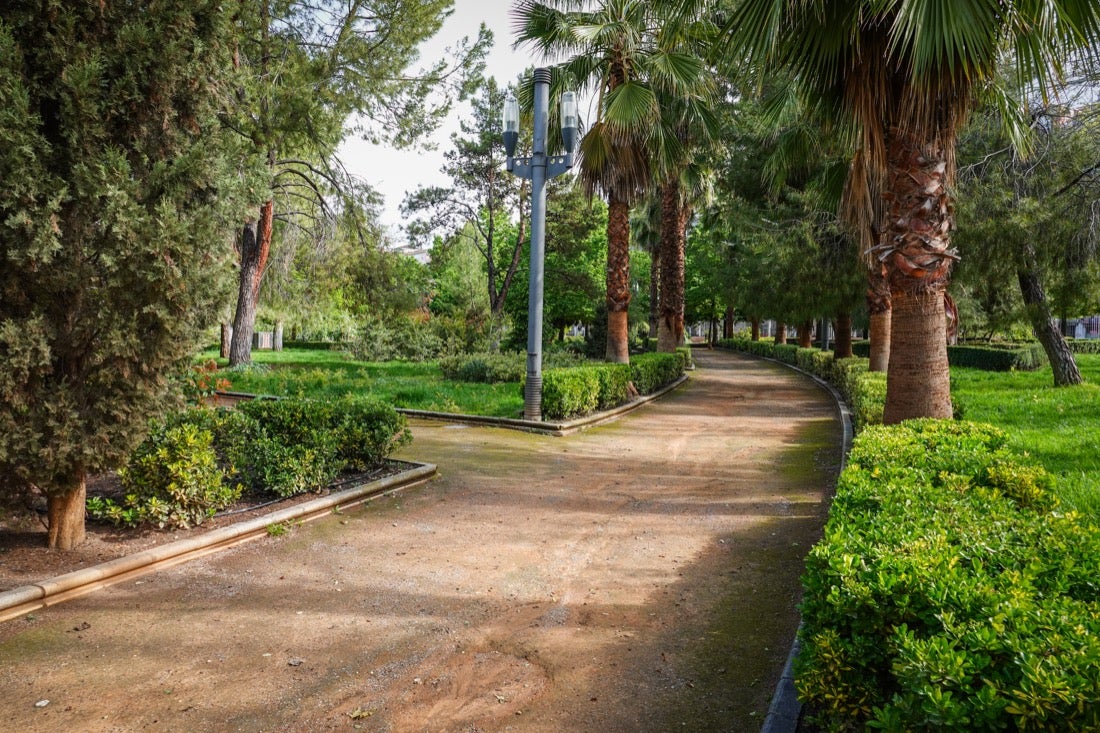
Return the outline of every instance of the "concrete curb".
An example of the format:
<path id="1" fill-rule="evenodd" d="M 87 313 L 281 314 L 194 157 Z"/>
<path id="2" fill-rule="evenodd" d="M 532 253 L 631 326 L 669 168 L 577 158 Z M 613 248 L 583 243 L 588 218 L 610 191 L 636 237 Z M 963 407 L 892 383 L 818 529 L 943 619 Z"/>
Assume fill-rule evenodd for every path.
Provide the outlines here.
<path id="1" fill-rule="evenodd" d="M 778 682 L 760 733 L 796 733 L 803 709 L 798 697 L 794 679 L 793 667 L 800 650 L 799 636 L 802 630 L 801 621 Z M 836 404 L 842 425 L 842 437 L 840 471 L 844 469 L 854 435 L 850 409 L 837 389 L 831 384 L 817 376 L 789 363 L 773 359 L 740 352 L 733 352 L 748 357 L 772 362 L 789 368 L 811 379 L 832 396 Z"/>
<path id="2" fill-rule="evenodd" d="M 414 486 L 435 476 L 438 470 L 434 464 L 419 464 L 413 468 L 392 476 L 355 486 L 256 518 L 210 531 L 201 535 L 156 547 L 30 585 L 20 587 L 0 593 L 0 622 L 10 620 L 35 610 L 83 595 L 102 587 L 201 557 L 265 535 L 268 526 L 290 521 L 307 521 L 317 518 L 339 506 L 351 506 L 378 496 Z"/>
<path id="3" fill-rule="evenodd" d="M 630 402 L 605 411 L 584 416 L 567 421 L 553 422 L 493 417 L 397 408 L 398 412 L 414 418 L 446 421 L 458 423 L 492 426 L 560 436 L 566 435 L 613 420 L 646 404 L 661 397 L 684 384 L 689 377 L 685 375 L 652 394 L 641 396 Z"/>

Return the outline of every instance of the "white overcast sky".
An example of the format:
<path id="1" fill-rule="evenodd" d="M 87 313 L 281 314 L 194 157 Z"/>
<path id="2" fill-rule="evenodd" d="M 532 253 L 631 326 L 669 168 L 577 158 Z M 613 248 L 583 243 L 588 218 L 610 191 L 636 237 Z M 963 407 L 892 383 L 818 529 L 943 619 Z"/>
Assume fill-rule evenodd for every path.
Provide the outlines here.
<path id="1" fill-rule="evenodd" d="M 432 139 L 436 142 L 436 150 L 399 150 L 371 145 L 359 139 L 348 140 L 340 150 L 341 158 L 350 172 L 363 178 L 384 196 L 383 223 L 391 229 L 395 244 L 405 244 L 405 233 L 399 230 L 402 220 L 399 207 L 406 194 L 422 185 L 445 185 L 449 180 L 439 172 L 451 132 L 458 131 L 458 119 L 469 111 L 464 105 L 457 108 Z M 487 60 L 486 76 L 494 76 L 502 86 L 510 82 L 528 66 L 538 62 L 526 50 L 512 51 L 511 19 L 509 12 L 512 3 L 499 0 L 454 0 L 454 11 L 437 36 L 422 45 L 421 62 L 425 66 L 442 56 L 446 47 L 451 46 L 463 36 L 475 37 L 482 21 L 494 32 L 494 43 Z"/>

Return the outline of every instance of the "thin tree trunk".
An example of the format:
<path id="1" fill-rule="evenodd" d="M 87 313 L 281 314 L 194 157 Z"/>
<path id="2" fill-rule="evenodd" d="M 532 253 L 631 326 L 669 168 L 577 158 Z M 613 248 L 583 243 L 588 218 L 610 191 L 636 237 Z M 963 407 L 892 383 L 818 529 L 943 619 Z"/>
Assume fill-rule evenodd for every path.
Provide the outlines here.
<path id="1" fill-rule="evenodd" d="M 240 272 L 238 298 L 229 357 L 229 366 L 235 366 L 250 363 L 260 285 L 267 263 L 270 249 L 273 219 L 273 201 L 269 200 L 262 205 L 259 220 L 247 222 L 242 229 L 240 240 Z"/>
<path id="2" fill-rule="evenodd" d="M 835 330 L 834 359 L 849 358 L 853 356 L 852 347 L 852 322 L 851 313 L 847 311 L 842 311 L 837 314 L 835 324 Z"/>
<path id="3" fill-rule="evenodd" d="M 890 285 L 892 311 L 890 356 L 884 422 L 890 425 L 913 417 L 951 418 L 950 379 L 946 340 L 945 293 L 951 265 L 957 257 L 950 247 L 950 234 L 954 224 L 951 202 L 946 186 L 949 158 L 941 143 L 920 141 L 895 129 L 891 133 L 888 148 L 888 211 L 881 255 Z"/>
<path id="4" fill-rule="evenodd" d="M 774 340 L 774 344 L 787 344 L 787 328 L 785 323 L 779 320 L 776 325 Z"/>
<path id="5" fill-rule="evenodd" d="M 947 352 L 943 292 L 936 290 L 911 295 L 901 292 L 894 292 L 892 314 L 891 361 L 887 377 L 887 394 L 883 420 L 885 424 L 894 424 L 911 418 L 928 417 L 950 419 L 952 415 L 949 378 L 943 378 L 949 371 Z"/>
<path id="6" fill-rule="evenodd" d="M 813 324 L 812 320 L 802 321 L 798 328 L 798 344 L 800 348 L 809 348 L 812 346 Z"/>
<path id="7" fill-rule="evenodd" d="M 751 341 L 758 342 L 760 339 L 760 317 L 752 317 L 750 321 L 751 337 L 750 335 Z"/>
<path id="8" fill-rule="evenodd" d="M 726 307 L 723 320 L 723 339 L 729 339 L 733 337 L 734 330 L 734 311 L 731 305 Z"/>
<path id="9" fill-rule="evenodd" d="M 655 341 L 658 337 L 659 327 L 660 277 L 660 255 L 659 250 L 651 252 L 649 291 L 649 337 Z M 650 349 L 649 343 L 646 344 L 646 351 Z"/>
<path id="10" fill-rule="evenodd" d="M 47 510 L 48 514 L 48 533 L 47 540 L 49 549 L 71 550 L 85 541 L 85 519 L 86 487 L 83 475 L 75 486 L 67 493 L 48 496 Z"/>
<path id="11" fill-rule="evenodd" d="M 606 360 L 613 363 L 629 363 L 629 340 L 628 309 L 631 298 L 629 248 L 629 205 L 622 199 L 614 199 L 609 202 L 608 225 L 608 257 L 606 275 L 606 301 L 608 313 Z"/>
<path id="12" fill-rule="evenodd" d="M 1034 251 L 1028 246 L 1024 255 L 1028 266 L 1017 269 L 1017 275 L 1027 313 L 1034 333 L 1044 349 L 1052 368 L 1055 386 L 1068 386 L 1080 384 L 1084 381 L 1074 357 L 1065 340 L 1060 333 L 1052 316 L 1043 286 L 1036 269 L 1034 259 Z"/>
<path id="13" fill-rule="evenodd" d="M 232 339 L 232 326 L 227 323 L 222 323 L 220 330 L 220 354 L 221 358 L 229 358 Z"/>

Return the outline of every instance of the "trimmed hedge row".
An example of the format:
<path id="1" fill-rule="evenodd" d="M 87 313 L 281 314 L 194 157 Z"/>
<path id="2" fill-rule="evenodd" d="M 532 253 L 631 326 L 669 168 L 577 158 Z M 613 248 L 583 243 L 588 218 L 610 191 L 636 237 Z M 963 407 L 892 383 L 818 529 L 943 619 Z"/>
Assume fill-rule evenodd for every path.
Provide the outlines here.
<path id="1" fill-rule="evenodd" d="M 762 341 L 755 341 L 745 338 L 723 339 L 717 343 L 719 347 L 772 359 L 793 365 L 833 385 L 841 394 L 852 411 L 853 429 L 857 432 L 869 425 L 881 424 L 886 394 L 886 373 L 868 371 L 869 359 L 856 357 L 836 360 L 832 352 Z"/>
<path id="2" fill-rule="evenodd" d="M 522 352 L 479 352 L 457 354 L 440 358 L 439 363 L 441 371 L 446 378 L 456 381 L 489 383 L 510 382 L 524 382 L 526 377 L 526 354 Z M 551 351 L 543 354 L 543 370 L 582 365 L 585 361 L 584 357 L 565 351 Z"/>
<path id="3" fill-rule="evenodd" d="M 124 525 L 150 524 L 185 528 L 197 524 L 237 500 L 245 488 L 282 497 L 323 489 L 345 470 L 363 470 L 380 464 L 389 454 L 412 439 L 403 416 L 386 403 L 370 399 L 349 399 L 334 401 L 285 399 L 242 402 L 235 410 L 194 408 L 174 414 L 156 425 L 119 474 L 127 494 L 121 503 L 96 497 L 88 500 L 89 516 Z"/>
<path id="4" fill-rule="evenodd" d="M 1100 354 L 1100 339 L 1067 339 L 1067 343 L 1073 353 L 1086 354 Z"/>
<path id="5" fill-rule="evenodd" d="M 1057 513 L 1052 479 L 1043 469 L 1006 449 L 1005 433 L 991 426 L 951 421 L 920 420 L 896 426 L 867 428 L 855 442 L 838 485 L 823 539 L 809 554 L 804 582 L 802 649 L 795 670 L 799 693 L 823 730 L 966 731 L 1035 730 L 1092 731 L 1100 729 L 1100 527 L 1080 515 Z"/>
<path id="6" fill-rule="evenodd" d="M 1045 352 L 1040 343 L 986 344 L 969 344 L 949 345 L 947 349 L 950 366 L 969 367 L 989 371 L 1030 371 L 1041 368 L 1048 362 Z M 853 354 L 864 357 L 869 357 L 870 345 L 866 340 L 853 343 Z"/>
<path id="7" fill-rule="evenodd" d="M 548 369 L 543 375 L 541 411 L 545 419 L 558 420 L 571 418 L 624 404 L 637 394 L 650 394 L 680 378 L 690 362 L 690 353 L 686 348 L 673 353 L 647 353 L 633 357 L 629 364 L 606 364 Z"/>

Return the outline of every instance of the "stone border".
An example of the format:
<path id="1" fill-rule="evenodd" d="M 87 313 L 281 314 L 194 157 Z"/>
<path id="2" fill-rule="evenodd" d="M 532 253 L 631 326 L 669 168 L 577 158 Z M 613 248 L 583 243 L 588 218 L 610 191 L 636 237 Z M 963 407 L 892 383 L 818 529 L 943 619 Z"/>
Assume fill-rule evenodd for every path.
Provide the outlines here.
<path id="1" fill-rule="evenodd" d="M 266 535 L 268 526 L 290 521 L 309 521 L 325 514 L 337 507 L 352 506 L 382 495 L 391 493 L 423 483 L 438 474 L 434 464 L 415 464 L 414 468 L 377 480 L 357 485 L 288 508 L 191 537 L 61 575 L 38 583 L 20 587 L 0 593 L 0 622 L 13 619 L 33 611 L 84 595 L 100 588 L 204 556 Z"/>

